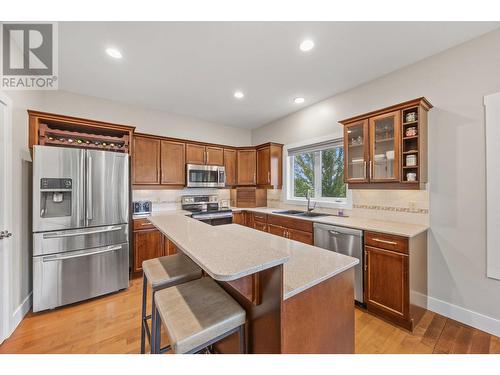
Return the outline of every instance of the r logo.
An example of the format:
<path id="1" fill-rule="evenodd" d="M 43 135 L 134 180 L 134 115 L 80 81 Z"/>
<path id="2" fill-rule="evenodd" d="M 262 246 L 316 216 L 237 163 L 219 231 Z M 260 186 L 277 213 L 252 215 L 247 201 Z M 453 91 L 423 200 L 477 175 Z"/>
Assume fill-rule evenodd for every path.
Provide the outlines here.
<path id="1" fill-rule="evenodd" d="M 15 23 L 9 24 L 4 23 L 2 26 L 3 41 L 2 39 L 3 70 L 2 75 L 7 76 L 45 76 L 53 74 L 53 24 L 19 24 Z"/>

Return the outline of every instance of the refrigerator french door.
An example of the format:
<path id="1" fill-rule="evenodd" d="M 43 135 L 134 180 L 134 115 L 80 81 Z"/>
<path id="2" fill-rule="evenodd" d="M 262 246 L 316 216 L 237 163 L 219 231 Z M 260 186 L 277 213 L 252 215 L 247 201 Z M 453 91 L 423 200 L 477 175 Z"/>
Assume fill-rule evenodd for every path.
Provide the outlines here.
<path id="1" fill-rule="evenodd" d="M 106 151 L 65 148 L 45 146 L 34 146 L 33 179 L 33 312 L 45 310 L 95 297 L 128 287 L 129 251 L 129 155 Z"/>

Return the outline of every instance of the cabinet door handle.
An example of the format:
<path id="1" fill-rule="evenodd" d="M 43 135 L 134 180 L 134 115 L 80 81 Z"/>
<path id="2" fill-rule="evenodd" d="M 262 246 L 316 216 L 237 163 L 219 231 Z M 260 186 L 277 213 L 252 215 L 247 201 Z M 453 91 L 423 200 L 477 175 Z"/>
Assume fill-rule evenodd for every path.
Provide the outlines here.
<path id="1" fill-rule="evenodd" d="M 253 178 L 253 182 L 255 185 L 256 181 L 256 174 L 254 171 Z"/>
<path id="2" fill-rule="evenodd" d="M 204 152 L 206 153 L 206 164 L 209 164 L 209 155 L 208 151 Z"/>
<path id="3" fill-rule="evenodd" d="M 268 175 L 268 182 L 270 185 L 271 181 L 271 173 L 269 170 Z"/>
<path id="4" fill-rule="evenodd" d="M 369 167 L 369 177 L 370 181 L 372 179 L 373 171 L 373 164 L 372 160 L 370 160 Z"/>
<path id="5" fill-rule="evenodd" d="M 366 250 L 364 253 L 364 267 L 365 273 L 368 269 L 368 263 L 367 261 L 368 253 Z"/>
<path id="6" fill-rule="evenodd" d="M 398 243 L 394 241 L 383 240 L 381 239 L 376 238 L 372 238 L 372 240 L 378 242 L 391 245 L 397 245 Z"/>
<path id="7" fill-rule="evenodd" d="M 367 164 L 366 159 L 363 164 L 364 164 L 363 171 L 364 169 L 364 177 L 363 177 L 365 181 L 367 178 Z"/>

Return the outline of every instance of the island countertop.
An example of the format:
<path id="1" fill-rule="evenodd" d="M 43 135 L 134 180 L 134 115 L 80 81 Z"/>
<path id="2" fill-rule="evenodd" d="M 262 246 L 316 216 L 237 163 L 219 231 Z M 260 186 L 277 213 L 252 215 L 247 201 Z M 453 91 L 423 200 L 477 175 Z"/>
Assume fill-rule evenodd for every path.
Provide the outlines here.
<path id="1" fill-rule="evenodd" d="M 283 264 L 284 268 L 283 296 L 285 300 L 305 290 L 354 266 L 358 263 L 358 259 L 347 256 L 235 224 L 212 226 L 186 216 L 186 212 L 182 211 L 167 212 L 163 211 L 152 215 L 147 219 L 183 252 L 202 268 L 209 276 L 219 281 L 232 281 L 263 270 Z"/>

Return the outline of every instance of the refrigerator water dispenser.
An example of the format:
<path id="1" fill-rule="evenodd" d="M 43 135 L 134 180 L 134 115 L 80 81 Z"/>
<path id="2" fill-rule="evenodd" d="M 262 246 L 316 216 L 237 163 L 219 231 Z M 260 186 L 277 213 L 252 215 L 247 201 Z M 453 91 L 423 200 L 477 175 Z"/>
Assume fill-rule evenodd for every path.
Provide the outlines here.
<path id="1" fill-rule="evenodd" d="M 44 218 L 57 217 L 71 216 L 72 204 L 72 180 L 67 178 L 42 178 L 40 184 L 40 217 Z"/>

